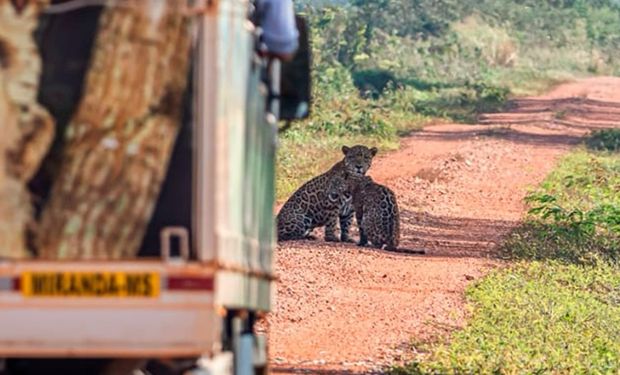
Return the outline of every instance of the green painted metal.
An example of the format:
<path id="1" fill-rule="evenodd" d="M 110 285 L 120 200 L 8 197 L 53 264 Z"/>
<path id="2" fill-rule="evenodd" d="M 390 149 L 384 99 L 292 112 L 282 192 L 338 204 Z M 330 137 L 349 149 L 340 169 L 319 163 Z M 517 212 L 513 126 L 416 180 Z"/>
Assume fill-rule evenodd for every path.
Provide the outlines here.
<path id="1" fill-rule="evenodd" d="M 275 243 L 273 210 L 275 195 L 275 153 L 277 131 L 266 119 L 267 90 L 261 78 L 265 75 L 266 62 L 255 55 L 253 30 L 248 27 L 247 2 L 219 1 L 217 23 L 217 108 L 217 127 L 218 141 L 226 144 L 215 145 L 219 153 L 217 157 L 225 166 L 218 166 L 218 196 L 216 226 L 217 260 L 222 263 L 253 274 L 270 275 L 272 270 L 272 254 Z M 271 283 L 267 281 L 267 288 L 261 287 L 258 295 L 249 277 L 227 284 L 218 296 L 218 301 L 229 307 L 257 307 L 262 310 L 269 309 Z M 239 294 L 239 288 L 249 292 Z"/>

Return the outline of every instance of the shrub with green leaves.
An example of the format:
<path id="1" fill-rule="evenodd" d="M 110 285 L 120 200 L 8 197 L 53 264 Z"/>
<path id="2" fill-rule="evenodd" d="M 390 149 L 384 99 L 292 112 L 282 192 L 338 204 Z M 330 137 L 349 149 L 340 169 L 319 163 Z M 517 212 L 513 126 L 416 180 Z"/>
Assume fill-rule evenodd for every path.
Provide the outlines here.
<path id="1" fill-rule="evenodd" d="M 586 142 L 588 147 L 594 150 L 616 152 L 620 152 L 620 129 L 606 129 L 593 132 Z"/>
<path id="2" fill-rule="evenodd" d="M 531 259 L 561 259 L 572 262 L 591 263 L 601 258 L 615 262 L 620 259 L 620 156 L 613 154 L 592 154 L 582 150 L 569 155 L 561 161 L 559 167 L 548 177 L 539 190 L 530 194 L 526 199 L 530 206 L 529 217 L 525 225 L 514 232 L 503 246 L 504 256 Z"/>

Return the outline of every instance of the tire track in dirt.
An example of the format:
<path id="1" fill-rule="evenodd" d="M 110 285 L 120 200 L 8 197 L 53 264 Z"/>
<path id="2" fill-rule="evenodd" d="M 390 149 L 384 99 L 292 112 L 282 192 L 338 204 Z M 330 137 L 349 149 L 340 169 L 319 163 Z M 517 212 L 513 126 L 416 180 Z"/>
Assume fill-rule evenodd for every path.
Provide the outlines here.
<path id="1" fill-rule="evenodd" d="M 620 78 L 599 77 L 562 85 L 545 96 L 515 100 L 507 113 L 484 115 L 479 125 L 433 125 L 404 139 L 400 150 L 381 156 L 373 165 L 369 173 L 378 181 L 391 187 L 397 195 L 401 212 L 401 247 L 427 249 L 427 255 L 415 256 L 359 248 L 352 244 L 328 244 L 322 241 L 299 241 L 280 244 L 276 251 L 276 270 L 281 279 L 277 287 L 274 310 L 263 326 L 270 333 L 270 361 L 273 373 L 351 374 L 380 372 L 384 366 L 404 360 L 410 355 L 409 342 L 429 340 L 462 326 L 465 322 L 464 291 L 467 285 L 502 263 L 492 257 L 495 247 L 520 221 L 526 211 L 522 201 L 529 188 L 539 184 L 553 167 L 559 157 L 581 142 L 581 138 L 591 129 L 614 126 L 620 123 Z"/>

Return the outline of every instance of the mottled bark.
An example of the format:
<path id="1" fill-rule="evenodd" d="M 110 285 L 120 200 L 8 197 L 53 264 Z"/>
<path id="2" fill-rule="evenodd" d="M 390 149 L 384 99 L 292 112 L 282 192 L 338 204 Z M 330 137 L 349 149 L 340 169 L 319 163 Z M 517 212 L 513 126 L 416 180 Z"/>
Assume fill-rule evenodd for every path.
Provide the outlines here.
<path id="1" fill-rule="evenodd" d="M 43 157 L 46 153 L 53 138 L 54 132 L 53 120 L 47 111 L 36 102 L 41 62 L 32 34 L 37 24 L 39 12 L 48 1 L 36 0 L 0 0 L 0 257 L 23 258 L 29 255 L 25 242 L 27 228 L 32 222 L 32 208 L 26 184 L 38 168 Z"/>
<path id="2" fill-rule="evenodd" d="M 55 180 L 50 200 L 43 211 L 37 241 L 40 257 L 60 259 L 117 259 L 136 255 L 159 193 L 181 119 L 181 102 L 185 90 L 188 67 L 190 38 L 187 18 L 181 14 L 182 8 L 169 1 L 142 0 L 130 2 L 128 7 L 105 9 L 101 19 L 90 69 L 87 75 L 83 98 L 68 128 L 60 172 Z"/>

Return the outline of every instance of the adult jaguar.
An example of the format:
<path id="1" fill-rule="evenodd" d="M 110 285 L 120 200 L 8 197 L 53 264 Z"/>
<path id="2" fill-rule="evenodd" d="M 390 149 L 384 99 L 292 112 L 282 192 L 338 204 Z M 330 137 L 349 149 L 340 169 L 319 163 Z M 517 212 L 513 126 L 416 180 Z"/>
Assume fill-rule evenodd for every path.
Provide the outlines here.
<path id="1" fill-rule="evenodd" d="M 311 233 L 314 228 L 326 226 L 325 235 L 325 241 L 339 241 L 334 233 L 340 209 L 345 201 L 351 202 L 351 196 L 349 192 L 346 177 L 337 174 L 313 179 L 304 185 L 305 189 L 298 194 L 294 199 L 289 199 L 282 208 L 277 217 L 278 240 L 313 239 Z"/>
<path id="2" fill-rule="evenodd" d="M 326 172 L 310 180 L 303 185 L 289 198 L 280 211 L 277 217 L 278 240 L 306 239 L 314 228 L 325 225 L 325 241 L 334 241 L 353 242 L 348 235 L 353 216 L 352 198 L 348 190 L 348 179 L 364 176 L 370 167 L 373 159 L 377 152 L 377 148 L 371 148 L 361 145 L 351 147 L 343 146 L 342 151 L 345 157 Z M 335 235 L 336 225 L 340 221 L 340 239 Z M 330 194 L 338 194 L 339 198 L 338 202 L 330 200 Z M 335 192 L 335 185 L 344 182 L 346 186 Z"/>

